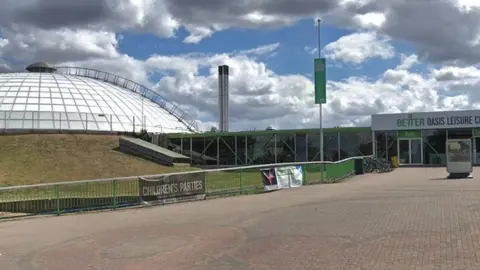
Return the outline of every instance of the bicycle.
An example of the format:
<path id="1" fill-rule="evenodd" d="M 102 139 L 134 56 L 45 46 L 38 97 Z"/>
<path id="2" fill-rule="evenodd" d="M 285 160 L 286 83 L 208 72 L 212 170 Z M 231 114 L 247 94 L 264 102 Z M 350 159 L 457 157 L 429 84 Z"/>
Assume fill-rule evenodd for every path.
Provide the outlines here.
<path id="1" fill-rule="evenodd" d="M 372 172 L 383 173 L 393 171 L 395 168 L 391 162 L 385 159 L 381 158 L 367 157 L 368 158 L 364 158 L 364 171 L 368 173 Z"/>

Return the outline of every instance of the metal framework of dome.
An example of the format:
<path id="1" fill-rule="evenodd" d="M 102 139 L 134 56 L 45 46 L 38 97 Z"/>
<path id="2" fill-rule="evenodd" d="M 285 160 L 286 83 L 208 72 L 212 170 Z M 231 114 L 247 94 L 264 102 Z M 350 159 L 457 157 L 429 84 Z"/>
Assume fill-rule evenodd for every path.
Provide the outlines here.
<path id="1" fill-rule="evenodd" d="M 193 119 L 189 119 L 187 114 L 176 105 L 151 89 L 120 76 L 98 70 L 75 67 L 52 67 L 42 62 L 32 63 L 26 69 L 30 72 L 16 73 L 0 73 L 0 133 L 19 129 L 73 130 L 96 131 L 135 132 L 145 128 L 148 132 L 159 133 L 193 133 L 198 132 L 197 122 Z"/>

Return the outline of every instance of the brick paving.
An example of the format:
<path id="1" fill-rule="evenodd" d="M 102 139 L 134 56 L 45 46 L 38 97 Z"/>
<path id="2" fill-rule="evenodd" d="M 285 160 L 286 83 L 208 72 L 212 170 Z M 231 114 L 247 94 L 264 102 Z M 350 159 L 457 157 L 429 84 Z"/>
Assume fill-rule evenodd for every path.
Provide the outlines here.
<path id="1" fill-rule="evenodd" d="M 311 186 L 266 194 L 226 198 L 165 206 L 0 222 L 0 269 L 70 269 L 290 269 L 480 269 L 480 168 L 476 168 L 473 179 L 457 180 L 445 180 L 446 172 L 444 168 L 402 168 L 391 173 L 357 176 L 343 183 L 338 184 Z"/>

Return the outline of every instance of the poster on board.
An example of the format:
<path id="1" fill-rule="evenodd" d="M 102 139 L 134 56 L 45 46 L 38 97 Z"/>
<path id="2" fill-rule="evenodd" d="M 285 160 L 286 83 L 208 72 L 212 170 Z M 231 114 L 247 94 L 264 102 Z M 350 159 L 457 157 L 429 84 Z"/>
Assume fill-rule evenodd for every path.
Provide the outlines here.
<path id="1" fill-rule="evenodd" d="M 275 168 L 270 168 L 266 169 L 262 169 L 260 170 L 264 186 L 264 191 L 270 191 L 279 189 L 279 188 L 276 175 Z"/>

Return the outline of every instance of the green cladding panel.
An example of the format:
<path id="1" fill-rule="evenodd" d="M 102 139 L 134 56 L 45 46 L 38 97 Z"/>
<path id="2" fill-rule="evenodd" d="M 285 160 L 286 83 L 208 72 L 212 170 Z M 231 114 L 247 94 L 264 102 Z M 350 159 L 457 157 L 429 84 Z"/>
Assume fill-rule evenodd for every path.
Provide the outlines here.
<path id="1" fill-rule="evenodd" d="M 406 139 L 411 138 L 421 138 L 422 136 L 421 130 L 399 130 L 397 134 L 398 138 Z"/>

